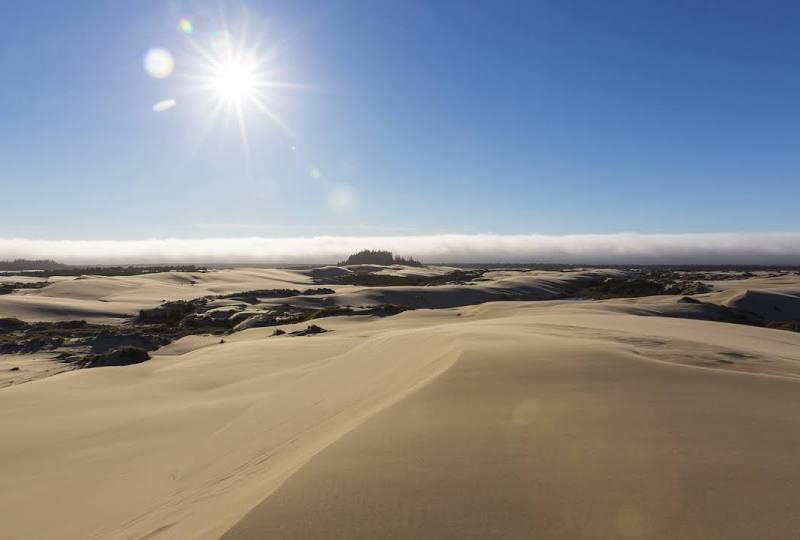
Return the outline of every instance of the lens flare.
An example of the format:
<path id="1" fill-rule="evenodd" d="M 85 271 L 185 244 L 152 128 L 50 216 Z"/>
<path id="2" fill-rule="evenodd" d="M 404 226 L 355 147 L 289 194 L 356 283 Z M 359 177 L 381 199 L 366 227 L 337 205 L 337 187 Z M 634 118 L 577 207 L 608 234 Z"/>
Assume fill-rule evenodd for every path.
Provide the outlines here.
<path id="1" fill-rule="evenodd" d="M 192 34 L 194 30 L 194 28 L 192 22 L 188 19 L 184 18 L 179 21 L 179 26 L 180 30 L 187 34 Z"/>
<path id="2" fill-rule="evenodd" d="M 345 184 L 340 184 L 333 187 L 328 194 L 328 206 L 333 212 L 344 215 L 351 214 L 356 210 L 358 201 L 358 193 L 352 186 Z"/>
<path id="3" fill-rule="evenodd" d="M 156 103 L 152 107 L 153 112 L 161 112 L 165 111 L 174 107 L 177 103 L 175 99 L 165 99 L 167 100 L 162 100 Z"/>
<path id="4" fill-rule="evenodd" d="M 144 68 L 148 75 L 157 79 L 164 79 L 168 77 L 172 74 L 175 65 L 173 56 L 167 49 L 161 48 L 151 48 L 146 53 L 143 60 Z"/>

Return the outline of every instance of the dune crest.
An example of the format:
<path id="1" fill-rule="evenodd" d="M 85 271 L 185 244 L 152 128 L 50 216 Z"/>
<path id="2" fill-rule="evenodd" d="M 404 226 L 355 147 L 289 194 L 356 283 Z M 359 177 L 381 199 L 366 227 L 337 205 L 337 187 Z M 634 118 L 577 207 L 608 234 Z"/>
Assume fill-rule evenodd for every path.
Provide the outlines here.
<path id="1" fill-rule="evenodd" d="M 215 538 L 318 451 L 380 409 L 409 393 L 451 365 L 459 353 L 449 336 L 423 329 L 373 337 L 366 341 L 354 335 L 275 340 L 264 343 L 264 336 L 210 347 L 133 366 L 80 371 L 7 389 L 0 396 L 0 413 L 5 443 L 0 451 L 0 505 L 3 509 L 5 533 L 17 538 L 141 537 L 159 531 L 173 538 Z M 406 351 L 409 355 L 383 355 L 387 346 Z M 94 511 L 88 516 L 83 510 L 89 503 Z"/>

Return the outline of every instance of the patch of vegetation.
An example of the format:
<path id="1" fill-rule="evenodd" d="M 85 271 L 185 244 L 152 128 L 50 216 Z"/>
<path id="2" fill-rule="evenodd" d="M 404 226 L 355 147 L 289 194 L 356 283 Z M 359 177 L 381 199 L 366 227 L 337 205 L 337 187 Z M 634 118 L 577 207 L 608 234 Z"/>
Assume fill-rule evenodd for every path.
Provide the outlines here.
<path id="1" fill-rule="evenodd" d="M 42 282 L 36 282 L 28 283 L 20 282 L 8 283 L 4 283 L 0 284 L 0 295 L 9 294 L 17 290 L 22 289 L 36 289 L 43 288 L 51 283 L 44 281 Z"/>
<path id="2" fill-rule="evenodd" d="M 47 267 L 43 264 L 38 267 L 16 268 L 0 268 L 0 270 L 9 270 L 3 273 L 14 275 L 22 274 L 32 276 L 44 277 L 57 276 L 78 276 L 87 275 L 110 276 L 126 276 L 173 271 L 190 273 L 194 272 L 201 273 L 207 272 L 206 268 L 193 265 L 153 265 L 147 266 L 139 265 L 117 266 L 85 266 L 63 265 L 52 267 Z"/>
<path id="3" fill-rule="evenodd" d="M 298 296 L 330 295 L 335 293 L 334 289 L 326 288 L 311 288 L 301 291 L 294 289 L 271 289 L 253 290 L 234 293 L 218 296 L 215 298 L 230 299 L 241 301 L 250 304 L 258 303 L 261 298 L 286 298 Z"/>
<path id="4" fill-rule="evenodd" d="M 592 285 L 579 286 L 569 292 L 569 295 L 578 298 L 599 300 L 604 299 L 637 297 L 650 296 L 664 294 L 665 288 L 663 284 L 648 279 L 638 278 L 619 278 L 613 277 L 607 279 L 601 283 Z"/>
<path id="5" fill-rule="evenodd" d="M 72 351 L 66 356 L 76 356 L 82 358 L 89 354 L 104 353 L 123 346 L 135 346 L 148 350 L 154 350 L 174 340 L 182 334 L 165 325 L 143 325 L 132 327 L 127 325 L 115 326 L 89 324 L 84 321 L 72 321 L 27 323 L 13 319 L 0 319 L 0 354 L 29 353 L 44 351 Z"/>
<path id="6" fill-rule="evenodd" d="M 328 295 L 336 293 L 333 289 L 327 288 L 309 288 L 302 292 L 302 295 L 306 295 L 310 296 L 315 295 Z"/>
<path id="7" fill-rule="evenodd" d="M 206 303 L 207 299 L 199 299 L 190 301 L 176 301 L 164 303 L 154 308 L 140 310 L 137 320 L 137 322 L 147 324 L 157 323 L 160 324 L 177 324 L 188 314 L 196 310 L 198 306 Z"/>
<path id="8" fill-rule="evenodd" d="M 633 270 L 630 274 L 607 277 L 599 283 L 595 280 L 576 284 L 565 291 L 567 297 L 590 299 L 599 299 L 627 298 L 660 295 L 692 295 L 705 293 L 711 291 L 711 287 L 701 282 L 689 280 L 683 275 L 671 271 L 659 270 Z"/>
<path id="9" fill-rule="evenodd" d="M 24 328 L 26 325 L 26 323 L 16 318 L 0 318 L 0 332 L 18 330 Z"/>
<path id="10" fill-rule="evenodd" d="M 381 265 L 388 266 L 392 265 L 423 266 L 421 262 L 410 257 L 406 258 L 395 256 L 390 251 L 378 250 L 364 250 L 351 255 L 344 261 L 337 263 L 339 266 L 352 265 Z"/>
<path id="11" fill-rule="evenodd" d="M 86 357 L 82 360 L 83 367 L 97 367 L 120 366 L 130 365 L 140 363 L 149 360 L 150 356 L 146 350 L 136 347 L 122 347 L 113 350 L 108 353 L 100 355 L 93 354 Z"/>
<path id="12" fill-rule="evenodd" d="M 275 326 L 304 322 L 328 317 L 339 316 L 365 315 L 382 317 L 395 315 L 410 308 L 404 307 L 392 304 L 382 304 L 365 308 L 356 309 L 351 307 L 335 306 L 327 306 L 317 309 L 309 309 L 286 305 L 276 306 L 268 312 L 256 314 L 234 326 L 231 331 L 236 332 L 252 328 Z"/>
<path id="13" fill-rule="evenodd" d="M 665 287 L 663 294 L 689 295 L 702 294 L 713 291 L 711 287 L 699 281 L 691 281 L 687 280 L 685 281 L 677 282 Z"/>
<path id="14" fill-rule="evenodd" d="M 309 325 L 306 329 L 292 332 L 289 333 L 289 335 L 296 336 L 305 336 L 318 334 L 327 332 L 329 331 L 316 325 Z"/>
<path id="15" fill-rule="evenodd" d="M 0 261 L 0 270 L 5 271 L 47 270 L 56 270 L 69 268 L 67 265 L 48 259 L 38 260 L 16 259 L 12 261 Z"/>
<path id="16" fill-rule="evenodd" d="M 166 302 L 154 308 L 140 310 L 139 315 L 125 324 L 112 326 L 91 324 L 81 321 L 38 323 L 27 323 L 14 318 L 0 319 L 0 353 L 29 353 L 42 351 L 56 353 L 61 361 L 84 367 L 97 367 L 146 361 L 145 354 L 185 336 L 196 334 L 224 335 L 248 328 L 283 325 L 309 321 L 334 316 L 356 315 L 391 316 L 407 309 L 396 305 L 380 305 L 361 308 L 330 306 L 315 308 L 285 304 L 269 306 L 267 310 L 244 319 L 248 314 L 234 309 L 227 310 L 209 306 L 214 299 L 235 299 L 255 305 L 265 298 L 287 298 L 304 295 L 315 296 L 334 294 L 335 290 L 325 287 L 315 287 L 301 291 L 294 289 L 275 289 L 255 290 L 223 295 L 201 297 L 196 299 Z M 470 280 L 481 275 L 483 270 L 464 271 L 459 270 L 445 276 L 400 278 L 400 284 L 432 285 Z M 306 335 L 320 332 L 315 324 L 296 335 Z"/>
<path id="17" fill-rule="evenodd" d="M 429 276 L 413 275 L 402 276 L 370 273 L 355 273 L 315 279 L 316 283 L 327 284 L 341 284 L 371 287 L 414 286 L 428 286 L 462 284 L 478 279 L 488 270 L 483 269 L 479 270 L 456 270 L 446 274 Z"/>
<path id="18" fill-rule="evenodd" d="M 657 264 L 632 265 L 628 264 L 598 264 L 589 262 L 579 263 L 542 263 L 494 262 L 488 261 L 471 263 L 440 261 L 436 264 L 460 268 L 481 268 L 525 270 L 564 271 L 595 268 L 650 272 L 672 272 L 693 273 L 697 276 L 718 275 L 720 279 L 741 279 L 749 274 L 752 278 L 752 272 L 761 271 L 773 272 L 779 275 L 788 272 L 800 272 L 800 265 L 736 265 L 714 264 L 687 264 L 683 265 Z M 704 277 L 698 277 L 694 279 L 709 279 Z"/>

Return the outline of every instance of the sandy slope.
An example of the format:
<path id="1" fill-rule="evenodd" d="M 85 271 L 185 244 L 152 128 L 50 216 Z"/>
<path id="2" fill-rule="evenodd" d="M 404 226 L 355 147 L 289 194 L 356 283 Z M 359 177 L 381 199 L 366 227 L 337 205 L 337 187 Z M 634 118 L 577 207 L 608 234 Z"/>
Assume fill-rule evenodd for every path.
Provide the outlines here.
<path id="1" fill-rule="evenodd" d="M 55 360 L 55 353 L 28 353 L 26 354 L 0 354 L 0 388 L 16 384 L 21 384 L 74 369 L 74 366 Z"/>
<path id="2" fill-rule="evenodd" d="M 332 334 L 318 337 L 265 339 L 263 333 L 248 340 L 203 347 L 181 356 L 160 358 L 137 366 L 76 371 L 0 392 L 0 423 L 4 443 L 0 449 L 0 516 L 5 534 L 13 538 L 137 538 L 161 529 L 170 538 L 216 537 L 309 457 L 360 422 L 366 415 L 403 396 L 450 364 L 456 352 L 451 340 L 434 332 L 405 336 L 402 331 L 391 337 L 392 344 L 412 356 L 396 354 L 377 363 L 386 341 L 381 337 L 366 341 L 355 333 Z"/>
<path id="3" fill-rule="evenodd" d="M 797 426 L 798 384 L 792 381 L 749 377 L 640 361 L 612 347 L 592 341 L 536 336 L 520 337 L 514 326 L 475 331 L 458 363 L 423 390 L 379 414 L 322 452 L 226 535 L 224 539 L 307 538 L 503 538 L 572 539 L 579 538 L 790 539 L 800 528 L 798 511 L 800 430 Z M 499 355 L 495 339 L 508 344 Z"/>
<path id="4" fill-rule="evenodd" d="M 420 310 L 378 320 L 361 317 L 323 319 L 320 324 L 333 332 L 311 337 L 267 337 L 273 328 L 252 329 L 219 341 L 194 335 L 167 347 L 155 360 L 134 366 L 75 371 L 0 391 L 0 520 L 5 538 L 216 538 L 232 527 L 228 538 L 792 538 L 800 529 L 800 333 L 657 316 L 658 298 L 652 308 L 636 302 L 505 302 L 448 310 Z"/>

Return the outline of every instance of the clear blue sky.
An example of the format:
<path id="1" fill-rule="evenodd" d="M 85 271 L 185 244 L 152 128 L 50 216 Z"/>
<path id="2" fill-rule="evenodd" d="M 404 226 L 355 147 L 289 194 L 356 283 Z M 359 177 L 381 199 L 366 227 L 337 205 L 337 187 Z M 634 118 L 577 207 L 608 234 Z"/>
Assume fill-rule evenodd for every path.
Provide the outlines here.
<path id="1" fill-rule="evenodd" d="M 217 2 L 61 2 L 36 0 L 3 3 L 0 39 L 0 236 L 45 239 L 115 239 L 229 236 L 306 236 L 319 234 L 542 233 L 800 231 L 800 2 L 591 1 L 513 2 L 222 2 L 233 36 L 246 20 L 249 36 L 269 58 L 270 77 L 311 86 L 307 89 L 269 89 L 265 98 L 288 129 L 281 128 L 254 107 L 244 107 L 252 163 L 248 172 L 236 121 L 223 116 L 201 137 L 209 115 L 209 101 L 191 77 L 199 62 L 190 42 L 205 47 L 222 25 Z M 151 46 L 171 50 L 177 67 L 167 79 L 150 78 L 143 68 L 142 57 Z M 331 203 L 340 192 L 357 195 L 344 210 Z M 151 105 L 163 99 L 176 99 L 177 106 L 156 114 Z M 182 17 L 193 21 L 191 37 L 177 28 Z"/>

